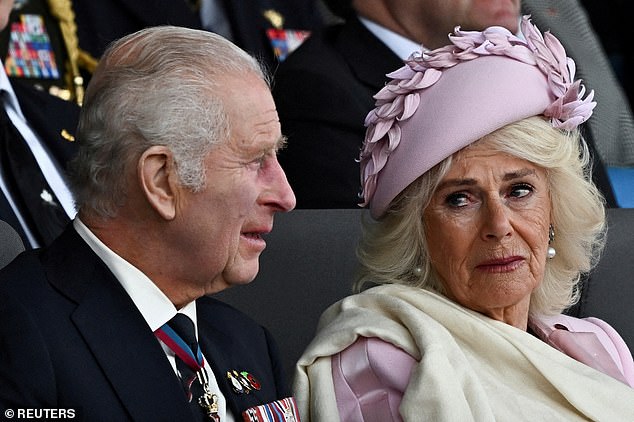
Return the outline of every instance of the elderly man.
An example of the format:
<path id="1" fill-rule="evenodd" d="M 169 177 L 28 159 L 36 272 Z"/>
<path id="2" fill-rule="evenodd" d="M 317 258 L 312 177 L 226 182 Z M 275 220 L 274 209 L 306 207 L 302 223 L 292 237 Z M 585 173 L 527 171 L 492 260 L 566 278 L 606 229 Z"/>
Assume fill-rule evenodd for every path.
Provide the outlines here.
<path id="1" fill-rule="evenodd" d="M 71 164 L 71 180 L 79 212 L 74 221 L 50 247 L 22 254 L 0 273 L 0 407 L 19 413 L 17 409 L 66 409 L 86 420 L 233 420 L 242 420 L 243 413 L 257 417 L 259 405 L 294 411 L 274 344 L 267 331 L 241 313 L 205 295 L 253 280 L 258 270 L 258 259 L 266 244 L 262 236 L 271 231 L 275 212 L 290 211 L 296 200 L 275 155 L 284 142 L 268 83 L 256 60 L 223 38 L 207 31 L 165 26 L 141 30 L 114 43 L 103 57 L 86 92 L 77 135 L 79 154 Z"/>

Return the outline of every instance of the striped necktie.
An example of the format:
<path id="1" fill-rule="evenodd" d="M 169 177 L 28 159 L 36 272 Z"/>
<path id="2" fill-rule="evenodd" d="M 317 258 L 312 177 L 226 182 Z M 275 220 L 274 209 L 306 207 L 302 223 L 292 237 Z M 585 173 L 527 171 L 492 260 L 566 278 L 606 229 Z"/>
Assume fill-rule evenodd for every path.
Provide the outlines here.
<path id="1" fill-rule="evenodd" d="M 171 320 L 155 331 L 155 335 L 175 353 L 176 366 L 179 373 L 184 390 L 191 409 L 197 420 L 219 422 L 218 395 L 210 393 L 204 359 L 196 338 L 194 325 L 190 318 L 183 314 L 178 313 Z"/>

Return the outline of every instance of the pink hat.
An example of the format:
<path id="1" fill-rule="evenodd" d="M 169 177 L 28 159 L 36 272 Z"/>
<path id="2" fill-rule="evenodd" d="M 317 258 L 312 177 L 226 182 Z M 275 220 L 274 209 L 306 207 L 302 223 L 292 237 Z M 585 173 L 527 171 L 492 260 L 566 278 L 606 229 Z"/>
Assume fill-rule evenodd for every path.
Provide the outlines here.
<path id="1" fill-rule="evenodd" d="M 536 115 L 549 117 L 554 127 L 570 131 L 589 118 L 595 105 L 592 91 L 584 100 L 585 89 L 578 81 L 574 81 L 575 65 L 556 38 L 548 32 L 543 35 L 530 21 L 528 16 L 523 16 L 521 27 L 526 40 L 520 39 L 502 27 L 491 27 L 481 32 L 460 31 L 457 27 L 454 35 L 449 37 L 452 44 L 430 52 L 413 54 L 402 68 L 388 75 L 392 80 L 375 95 L 376 108 L 369 113 L 366 119 L 367 132 L 360 158 L 364 201 L 361 206 L 369 205 L 373 218 L 381 218 L 391 201 L 413 181 L 449 156 L 486 135 L 508 124 Z"/>

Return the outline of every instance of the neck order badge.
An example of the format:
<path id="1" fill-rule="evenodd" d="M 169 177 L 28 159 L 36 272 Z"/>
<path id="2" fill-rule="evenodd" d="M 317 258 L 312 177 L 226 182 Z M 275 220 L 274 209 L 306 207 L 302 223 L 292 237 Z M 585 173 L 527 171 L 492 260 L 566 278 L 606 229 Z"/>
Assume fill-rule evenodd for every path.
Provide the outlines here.
<path id="1" fill-rule="evenodd" d="M 218 422 L 220 421 L 218 404 L 218 396 L 211 392 L 206 371 L 204 368 L 204 362 L 200 348 L 195 339 L 193 324 L 189 318 L 181 314 L 177 314 L 172 320 L 155 331 L 155 335 L 175 353 L 178 367 L 179 359 L 190 369 L 193 375 L 189 376 L 183 372 L 187 372 L 179 368 L 189 402 L 192 402 L 193 396 L 192 391 L 193 383 L 196 382 L 202 387 L 202 394 L 197 398 L 196 402 L 201 410 L 212 420 Z M 188 334 L 177 332 L 186 330 L 192 332 Z M 183 330 L 179 330 L 184 324 L 187 328 Z M 185 341 L 189 338 L 193 339 L 193 341 Z"/>

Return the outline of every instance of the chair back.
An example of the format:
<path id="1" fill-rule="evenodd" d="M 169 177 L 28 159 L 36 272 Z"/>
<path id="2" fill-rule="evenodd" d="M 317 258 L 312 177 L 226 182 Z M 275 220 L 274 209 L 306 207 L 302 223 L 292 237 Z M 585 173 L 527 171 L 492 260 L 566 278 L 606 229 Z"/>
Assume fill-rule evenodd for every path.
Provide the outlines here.
<path id="1" fill-rule="evenodd" d="M 295 211 L 276 215 L 273 230 L 266 238 L 267 246 L 260 258 L 260 270 L 255 280 L 248 285 L 234 287 L 219 293 L 215 296 L 243 311 L 271 331 L 279 347 L 286 373 L 290 380 L 296 362 L 314 335 L 318 320 L 321 314 L 329 305 L 352 293 L 351 288 L 357 263 L 355 248 L 360 236 L 362 209 L 312 209 Z"/>
<path id="2" fill-rule="evenodd" d="M 615 328 L 623 338 L 634 354 L 634 208 L 612 208 L 607 211 L 608 223 L 607 244 L 599 263 L 584 282 L 580 301 L 571 315 L 579 317 L 597 317 L 603 319 Z"/>
<path id="3" fill-rule="evenodd" d="M 0 268 L 2 268 L 14 259 L 20 252 L 24 251 L 24 245 L 17 231 L 5 221 L 0 220 Z"/>
<path id="4" fill-rule="evenodd" d="M 321 209 L 317 210 L 297 210 L 276 216 L 273 232 L 267 238 L 267 247 L 261 256 L 259 274 L 251 284 L 222 291 L 217 297 L 244 311 L 271 331 L 279 346 L 287 376 L 292 377 L 295 364 L 314 334 L 320 315 L 329 305 L 351 293 L 357 261 L 355 249 L 361 234 L 361 221 L 366 211 L 359 209 Z M 608 209 L 608 243 L 600 263 L 584 283 L 580 303 L 567 313 L 579 317 L 594 316 L 605 320 L 620 333 L 630 348 L 634 350 L 634 209 Z"/>

